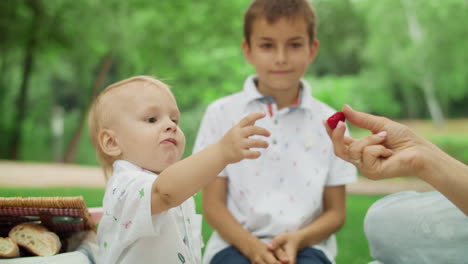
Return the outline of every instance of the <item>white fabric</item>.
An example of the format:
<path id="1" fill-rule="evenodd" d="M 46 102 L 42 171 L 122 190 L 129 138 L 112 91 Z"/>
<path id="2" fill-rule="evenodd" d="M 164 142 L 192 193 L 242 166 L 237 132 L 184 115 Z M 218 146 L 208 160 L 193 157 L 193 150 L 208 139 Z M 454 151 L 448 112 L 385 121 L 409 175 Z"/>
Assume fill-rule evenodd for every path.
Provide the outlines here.
<path id="1" fill-rule="evenodd" d="M 64 264 L 62 263 L 71 264 L 94 264 L 86 255 L 79 251 L 75 251 L 73 252 L 63 253 L 52 256 L 44 257 L 28 257 L 8 259 L 0 259 L 0 263 L 5 264 Z"/>
<path id="2" fill-rule="evenodd" d="M 271 97 L 264 97 L 256 88 L 254 81 L 255 76 L 251 76 L 246 80 L 243 91 L 220 99 L 209 105 L 203 118 L 194 149 L 197 152 L 219 139 L 234 125 L 250 112 L 263 111 L 268 112 L 268 103 L 272 108 L 273 114 L 260 120 L 255 124 L 269 130 L 272 135 L 266 139 L 269 143 L 268 150 L 261 149 L 262 156 L 255 160 L 244 160 L 238 163 L 229 165 L 219 176 L 228 178 L 227 207 L 240 224 L 256 236 L 268 240 L 279 234 L 302 228 L 310 223 L 322 213 L 322 198 L 324 186 L 344 185 L 356 181 L 356 171 L 354 166 L 336 157 L 333 152 L 333 147 L 322 122 L 335 112 L 332 108 L 311 97 L 310 86 L 303 80 L 299 106 L 278 110 Z M 217 252 L 228 246 L 215 231 L 206 248 L 203 262 L 208 263 Z M 322 250 L 332 262 L 336 255 L 336 245 L 334 235 L 314 247 Z"/>
<path id="3" fill-rule="evenodd" d="M 369 209 L 365 219 L 364 228 L 369 244 L 371 255 L 378 263 L 391 264 L 401 263 L 422 264 L 461 263 L 468 263 L 467 253 L 468 249 L 468 217 L 439 192 L 416 193 L 411 191 L 398 193 L 387 196 L 373 204 Z"/>
<path id="4" fill-rule="evenodd" d="M 196 214 L 193 197 L 189 199 L 179 206 L 155 215 L 151 215 L 151 187 L 157 175 L 128 162 L 120 160 L 114 163 L 114 172 L 107 185 L 103 203 L 103 216 L 98 227 L 99 259 L 100 264 L 113 263 L 199 263 L 201 258 L 201 216 Z"/>

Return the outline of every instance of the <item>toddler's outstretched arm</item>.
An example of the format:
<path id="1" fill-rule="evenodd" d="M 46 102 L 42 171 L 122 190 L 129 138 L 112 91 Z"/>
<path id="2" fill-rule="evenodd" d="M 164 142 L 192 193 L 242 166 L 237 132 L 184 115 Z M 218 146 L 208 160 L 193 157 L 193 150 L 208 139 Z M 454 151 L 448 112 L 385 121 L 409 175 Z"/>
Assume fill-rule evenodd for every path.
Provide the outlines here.
<path id="1" fill-rule="evenodd" d="M 244 118 L 236 125 L 229 130 L 220 140 L 197 153 L 171 165 L 160 174 L 153 184 L 152 189 L 152 196 L 151 200 L 152 214 L 156 214 L 167 210 L 180 204 L 201 189 L 218 175 L 228 164 L 235 163 L 244 159 L 254 159 L 260 157 L 260 152 L 249 149 L 252 148 L 265 148 L 269 146 L 265 140 L 249 138 L 255 135 L 266 136 L 270 135 L 269 131 L 261 127 L 255 126 L 255 122 L 265 116 L 265 112 L 256 112 L 250 114 Z"/>

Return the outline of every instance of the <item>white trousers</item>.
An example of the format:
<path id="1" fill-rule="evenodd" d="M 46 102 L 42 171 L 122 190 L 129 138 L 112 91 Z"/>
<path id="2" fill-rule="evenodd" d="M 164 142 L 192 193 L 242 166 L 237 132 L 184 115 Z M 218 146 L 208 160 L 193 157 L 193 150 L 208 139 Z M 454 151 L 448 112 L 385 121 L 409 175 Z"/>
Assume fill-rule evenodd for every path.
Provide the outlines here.
<path id="1" fill-rule="evenodd" d="M 387 196 L 376 202 L 370 207 L 365 218 L 364 227 L 372 257 L 379 263 L 390 264 L 396 263 L 401 264 L 407 263 L 412 264 L 468 263 L 468 217 L 439 192 L 433 192 L 419 193 L 410 191 L 397 193 Z"/>

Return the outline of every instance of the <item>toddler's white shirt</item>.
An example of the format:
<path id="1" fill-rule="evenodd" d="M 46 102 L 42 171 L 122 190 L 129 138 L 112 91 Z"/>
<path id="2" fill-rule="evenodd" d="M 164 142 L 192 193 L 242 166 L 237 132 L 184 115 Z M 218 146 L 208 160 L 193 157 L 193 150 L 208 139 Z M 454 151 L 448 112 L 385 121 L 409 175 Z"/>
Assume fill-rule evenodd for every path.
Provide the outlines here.
<path id="1" fill-rule="evenodd" d="M 194 154 L 222 137 L 232 126 L 249 113 L 257 111 L 266 111 L 268 116 L 255 123 L 271 132 L 270 138 L 264 138 L 270 143 L 268 148 L 259 150 L 262 154 L 259 159 L 242 161 L 228 166 L 218 177 L 228 177 L 227 207 L 240 224 L 254 235 L 266 241 L 281 233 L 301 229 L 321 215 L 324 187 L 342 185 L 356 181 L 356 170 L 353 165 L 342 160 L 334 155 L 332 143 L 327 134 L 322 122 L 335 112 L 332 108 L 310 96 L 310 86 L 303 80 L 298 106 L 278 110 L 271 97 L 266 97 L 259 93 L 254 82 L 255 77 L 251 76 L 246 80 L 243 91 L 217 100 L 208 106 L 202 122 L 194 148 Z M 206 247 L 203 262 L 208 263 L 217 252 L 229 245 L 215 231 Z M 333 235 L 314 247 L 321 249 L 332 262 L 336 255 L 336 243 Z"/>
<path id="2" fill-rule="evenodd" d="M 185 263 L 196 264 L 200 263 L 202 242 L 201 235 L 201 215 L 196 215 L 194 201 L 192 197 L 179 206 L 155 215 L 151 215 L 151 191 L 152 185 L 157 175 L 126 161 L 119 160 L 113 163 L 114 172 L 106 187 L 103 204 L 103 216 L 99 224 L 97 235 L 99 246 L 99 263 L 104 264 L 126 263 L 130 264 L 139 263 Z"/>

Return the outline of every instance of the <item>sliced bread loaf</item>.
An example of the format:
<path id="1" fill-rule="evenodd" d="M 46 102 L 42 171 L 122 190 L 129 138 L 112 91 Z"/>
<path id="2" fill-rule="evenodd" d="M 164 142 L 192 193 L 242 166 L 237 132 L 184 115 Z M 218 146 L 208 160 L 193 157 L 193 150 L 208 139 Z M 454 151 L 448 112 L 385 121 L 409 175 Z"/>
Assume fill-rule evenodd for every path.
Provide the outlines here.
<path id="1" fill-rule="evenodd" d="M 43 226 L 36 224 L 19 224 L 12 229 L 9 233 L 9 237 L 13 239 L 17 244 L 24 247 L 33 253 L 39 256 L 51 256 L 56 254 L 60 251 L 61 245 L 60 239 L 55 233 L 51 232 Z"/>
<path id="2" fill-rule="evenodd" d="M 8 237 L 6 238 L 0 237 L 0 258 L 7 258 L 18 257 L 19 255 L 19 248 L 16 242 L 10 238 Z"/>

